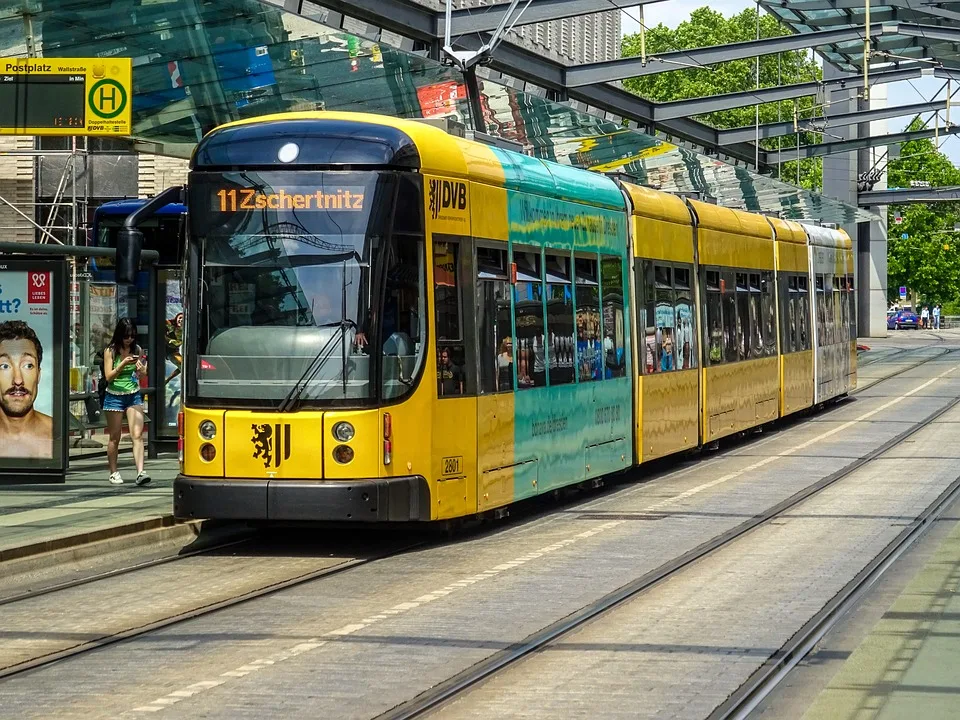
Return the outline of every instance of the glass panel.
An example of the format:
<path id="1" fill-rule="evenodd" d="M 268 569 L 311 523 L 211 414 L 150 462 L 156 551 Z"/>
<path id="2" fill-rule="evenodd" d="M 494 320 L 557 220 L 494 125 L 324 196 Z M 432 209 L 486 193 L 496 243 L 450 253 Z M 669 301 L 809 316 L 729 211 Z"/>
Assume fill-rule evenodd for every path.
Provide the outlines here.
<path id="1" fill-rule="evenodd" d="M 798 301 L 797 276 L 792 275 L 781 276 L 781 304 L 783 308 L 783 323 L 781 331 L 782 352 L 786 354 L 801 349 L 796 345 L 797 331 L 797 305 Z"/>
<path id="2" fill-rule="evenodd" d="M 623 274 L 623 264 L 621 259 L 616 257 L 601 257 L 601 284 L 603 295 L 603 321 L 604 337 L 603 342 L 605 377 L 624 377 L 626 372 L 624 325 Z"/>
<path id="3" fill-rule="evenodd" d="M 706 270 L 705 275 L 705 283 L 706 327 L 708 351 L 707 358 L 709 365 L 716 365 L 722 363 L 724 359 L 724 327 L 722 313 L 723 298 L 722 297 L 720 275 L 718 271 Z"/>
<path id="4" fill-rule="evenodd" d="M 518 389 L 524 389 L 546 385 L 544 346 L 544 330 L 543 287 L 542 282 L 517 282 L 514 286 L 514 306 L 517 354 L 517 381 Z"/>
<path id="5" fill-rule="evenodd" d="M 763 321 L 764 355 L 769 357 L 777 355 L 776 334 L 776 310 L 774 281 L 773 280 L 774 275 L 772 271 L 763 271 L 762 276 L 762 313 Z"/>
<path id="6" fill-rule="evenodd" d="M 601 329 L 599 288 L 597 270 L 597 261 L 592 259 L 575 258 L 576 278 L 576 320 L 578 381 L 583 382 L 601 379 L 603 372 L 601 342 L 600 337 Z"/>
<path id="7" fill-rule="evenodd" d="M 161 437 L 177 437 L 177 419 L 180 408 L 181 398 L 184 314 L 183 304 L 182 273 L 177 269 L 158 270 L 158 281 L 162 295 L 165 299 L 165 327 L 164 340 L 165 354 L 163 376 L 163 383 L 159 400 L 163 409 L 158 408 L 153 417 L 153 421 L 158 423 L 157 434 Z"/>
<path id="8" fill-rule="evenodd" d="M 46 57 L 130 57 L 134 58 L 133 136 L 162 146 L 165 153 L 187 158 L 200 137 L 215 125 L 268 113 L 298 110 L 361 110 L 398 117 L 451 118 L 470 126 L 463 75 L 453 67 L 391 47 L 382 40 L 395 36 L 372 25 L 357 25 L 372 34 L 369 40 L 257 0 L 218 0 L 214 2 L 149 2 L 130 0 L 98 3 L 39 0 L 28 3 L 6 3 L 0 23 L 0 56 L 26 56 L 25 17 L 29 18 L 31 49 Z M 619 118 L 592 115 L 486 78 L 480 80 L 483 124 L 489 133 L 519 143 L 529 154 L 574 165 L 624 172 L 646 185 L 661 184 L 664 191 L 701 192 L 753 211 L 778 211 L 793 219 L 821 219 L 842 224 L 876 219 L 873 214 L 738 167 L 716 163 L 716 159 L 622 126 Z M 303 14 L 339 24 L 340 16 L 304 2 Z"/>
<path id="9" fill-rule="evenodd" d="M 736 273 L 736 284 L 737 312 L 736 335 L 737 356 L 739 360 L 749 359 L 751 355 L 753 324 L 756 318 L 751 310 L 750 295 L 746 273 Z"/>
<path id="10" fill-rule="evenodd" d="M 477 302 L 480 363 L 480 393 L 508 391 L 513 390 L 513 346 L 510 297 L 510 286 L 506 274 L 506 262 L 507 254 L 505 250 L 477 247 L 478 267 Z"/>
<path id="11" fill-rule="evenodd" d="M 721 274 L 720 285 L 723 296 L 723 323 L 725 358 L 726 362 L 736 362 L 740 356 L 739 349 L 742 335 L 738 321 L 735 276 L 733 271 L 724 270 Z"/>
<path id="12" fill-rule="evenodd" d="M 575 343 L 573 301 L 573 287 L 570 282 L 570 258 L 546 255 L 546 272 L 549 283 L 546 288 L 547 296 L 547 323 L 549 342 L 547 352 L 549 367 L 549 385 L 571 384 L 574 380 L 574 349 Z"/>
<path id="13" fill-rule="evenodd" d="M 435 242 L 433 262 L 434 268 L 434 291 L 437 344 L 437 381 L 438 397 L 459 396 L 464 394 L 464 369 L 466 365 L 465 351 L 462 334 L 462 309 L 459 283 L 460 267 L 460 245 L 452 242 Z"/>
<path id="14" fill-rule="evenodd" d="M 748 278 L 750 291 L 749 298 L 749 328 L 750 338 L 749 343 L 750 355 L 755 358 L 763 357 L 765 350 L 765 341 L 761 310 L 761 282 L 759 273 L 750 273 Z"/>
<path id="15" fill-rule="evenodd" d="M 251 172 L 197 174 L 191 186 L 191 230 L 201 249 L 202 275 L 200 309 L 197 331 L 189 334 L 198 342 L 198 392 L 205 397 L 277 400 L 284 399 L 314 360 L 321 365 L 301 399 L 314 401 L 370 398 L 371 353 L 383 354 L 383 396 L 396 397 L 406 392 L 421 361 L 420 319 L 425 317 L 424 267 L 420 212 L 423 197 L 416 178 L 376 172 Z M 397 207 L 394 232 L 386 232 L 395 202 Z M 383 277 L 383 286 L 375 292 L 372 278 Z M 382 247 L 383 237 L 390 237 L 390 245 Z M 371 272 L 378 264 L 384 271 Z"/>
<path id="16" fill-rule="evenodd" d="M 811 349 L 811 344 L 808 329 L 810 325 L 810 304 L 808 282 L 808 276 L 800 276 L 798 279 L 798 287 L 800 295 L 800 299 L 797 316 L 798 326 L 798 349 L 807 350 Z"/>
<path id="17" fill-rule="evenodd" d="M 676 289 L 676 334 L 675 339 L 677 363 L 678 369 L 689 369 L 698 367 L 696 342 L 697 334 L 690 282 L 691 268 L 675 268 L 674 278 Z"/>
<path id="18" fill-rule="evenodd" d="M 816 304 L 818 348 L 828 344 L 826 337 L 826 303 L 824 291 L 824 276 L 818 274 L 815 279 L 816 285 Z"/>
<path id="19" fill-rule="evenodd" d="M 677 322 L 675 307 L 675 296 L 671 281 L 672 273 L 672 267 L 655 265 L 655 282 L 656 304 L 655 311 L 657 360 L 656 364 L 659 371 L 671 371 L 676 368 L 675 355 L 675 340 L 674 335 Z"/>
<path id="20" fill-rule="evenodd" d="M 642 373 L 649 374 L 659 372 L 656 320 L 656 294 L 654 264 L 652 260 L 644 260 L 638 266 L 639 270 L 642 275 L 642 306 L 638 312 L 638 338 L 643 338 L 644 346 L 643 352 Z"/>

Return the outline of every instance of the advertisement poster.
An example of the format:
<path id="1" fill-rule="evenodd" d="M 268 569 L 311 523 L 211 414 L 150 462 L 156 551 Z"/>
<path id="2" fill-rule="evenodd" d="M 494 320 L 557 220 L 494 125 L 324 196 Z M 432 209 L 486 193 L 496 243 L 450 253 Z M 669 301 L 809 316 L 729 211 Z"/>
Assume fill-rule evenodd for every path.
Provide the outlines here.
<path id="1" fill-rule="evenodd" d="M 182 290 L 178 271 L 163 271 L 161 275 L 165 290 L 165 357 L 164 380 L 164 423 L 166 428 L 176 431 L 178 414 L 180 407 L 182 375 L 182 351 L 184 318 Z"/>
<path id="2" fill-rule="evenodd" d="M 0 263 L 0 470 L 9 470 L 21 467 L 54 469 L 63 468 L 64 439 L 63 435 L 64 415 L 61 310 L 66 303 L 62 297 L 63 263 L 11 261 Z"/>

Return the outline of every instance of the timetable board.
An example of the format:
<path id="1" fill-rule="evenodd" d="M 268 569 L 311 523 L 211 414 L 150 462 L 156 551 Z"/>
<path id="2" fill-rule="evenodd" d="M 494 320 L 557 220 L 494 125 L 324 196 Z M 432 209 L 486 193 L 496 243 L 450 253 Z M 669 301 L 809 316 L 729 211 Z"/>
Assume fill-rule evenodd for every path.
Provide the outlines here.
<path id="1" fill-rule="evenodd" d="M 132 73 L 132 59 L 125 58 L 0 58 L 0 135 L 93 135 L 126 136 L 131 135 Z"/>

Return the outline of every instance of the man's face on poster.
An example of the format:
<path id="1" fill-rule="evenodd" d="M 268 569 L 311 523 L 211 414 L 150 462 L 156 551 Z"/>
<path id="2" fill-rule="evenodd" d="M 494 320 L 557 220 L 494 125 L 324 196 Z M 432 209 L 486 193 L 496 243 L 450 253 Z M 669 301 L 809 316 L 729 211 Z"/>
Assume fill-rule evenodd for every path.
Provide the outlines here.
<path id="1" fill-rule="evenodd" d="M 0 407 L 7 416 L 22 417 L 28 414 L 33 408 L 40 377 L 40 370 L 37 358 L 37 350 L 32 341 L 28 339 L 10 339 L 0 342 Z"/>

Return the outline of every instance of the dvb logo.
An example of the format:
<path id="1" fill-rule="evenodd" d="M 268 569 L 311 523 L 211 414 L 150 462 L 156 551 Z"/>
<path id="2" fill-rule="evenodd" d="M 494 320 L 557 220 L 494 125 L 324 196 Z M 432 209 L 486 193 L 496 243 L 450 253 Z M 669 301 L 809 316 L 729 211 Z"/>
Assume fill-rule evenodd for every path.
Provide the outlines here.
<path id="1" fill-rule="evenodd" d="M 466 195 L 467 191 L 466 184 L 462 182 L 432 179 L 430 183 L 429 192 L 429 203 L 431 214 L 434 220 L 438 218 L 443 209 L 452 209 L 462 211 L 466 209 L 467 201 Z"/>

